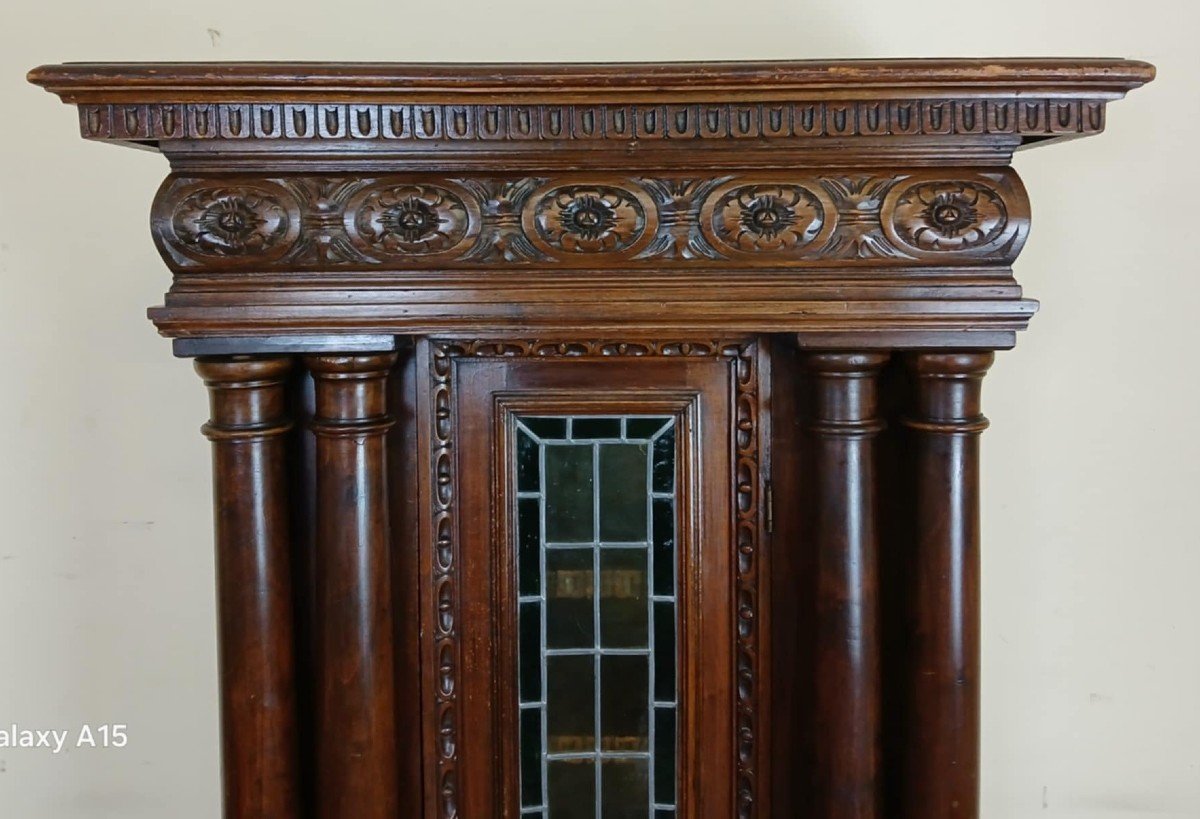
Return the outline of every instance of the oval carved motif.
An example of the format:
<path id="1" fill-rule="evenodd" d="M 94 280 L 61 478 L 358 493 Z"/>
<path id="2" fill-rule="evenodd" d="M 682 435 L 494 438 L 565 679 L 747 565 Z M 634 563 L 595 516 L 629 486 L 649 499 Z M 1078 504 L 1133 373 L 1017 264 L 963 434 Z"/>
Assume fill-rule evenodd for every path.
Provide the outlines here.
<path id="1" fill-rule="evenodd" d="M 620 188 L 596 185 L 571 185 L 553 188 L 537 199 L 526 212 L 525 224 L 527 232 L 532 228 L 531 238 L 552 254 L 625 253 L 635 250 L 647 235 L 653 209 L 646 207 L 636 193 Z"/>
<path id="2" fill-rule="evenodd" d="M 1000 193 L 990 186 L 977 181 L 932 180 L 900 187 L 890 196 L 883 213 L 884 223 L 898 241 L 916 250 L 927 252 L 968 252 L 990 246 L 1004 236 L 1010 224 L 1008 209 Z"/>
<path id="3" fill-rule="evenodd" d="M 783 183 L 762 183 L 758 184 L 742 184 L 716 191 L 702 211 L 702 227 L 716 247 L 743 254 L 775 254 L 792 256 L 799 255 L 832 227 L 832 208 L 828 206 L 825 197 L 802 185 Z"/>
<path id="4" fill-rule="evenodd" d="M 170 223 L 178 248 L 189 255 L 212 258 L 242 259 L 274 258 L 286 251 L 298 232 L 298 213 L 295 204 L 285 192 L 258 186 L 240 185 L 227 187 L 204 187 L 186 193 L 173 207 Z"/>
<path id="5" fill-rule="evenodd" d="M 430 256 L 453 251 L 467 239 L 478 220 L 464 198 L 444 187 L 424 184 L 401 184 L 367 188 L 347 205 L 345 222 L 348 234 L 354 244 L 367 253 L 394 256 Z"/>

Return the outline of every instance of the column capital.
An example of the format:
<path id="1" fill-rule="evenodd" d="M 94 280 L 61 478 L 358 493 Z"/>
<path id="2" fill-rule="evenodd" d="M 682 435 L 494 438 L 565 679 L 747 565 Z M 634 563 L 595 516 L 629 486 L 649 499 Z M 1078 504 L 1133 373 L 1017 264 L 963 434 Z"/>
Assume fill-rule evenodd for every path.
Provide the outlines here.
<path id="1" fill-rule="evenodd" d="M 989 426 L 989 420 L 982 414 L 981 403 L 982 381 L 994 360 L 994 352 L 990 351 L 914 352 L 905 356 L 906 364 L 920 386 L 916 391 L 914 412 L 903 420 L 904 425 L 914 430 L 946 434 L 979 434 Z"/>
<path id="2" fill-rule="evenodd" d="M 210 421 L 202 427 L 203 434 L 211 440 L 251 440 L 285 433 L 293 427 L 288 417 L 286 392 L 283 387 L 292 369 L 293 359 L 287 356 L 268 356 L 234 355 L 195 359 L 194 367 L 208 388 L 210 397 Z"/>
<path id="3" fill-rule="evenodd" d="M 315 382 L 315 409 L 309 427 L 318 436 L 358 436 L 384 433 L 393 423 L 393 417 L 388 413 L 386 379 L 398 360 L 397 353 L 373 353 L 375 354 L 311 355 L 303 359 Z"/>

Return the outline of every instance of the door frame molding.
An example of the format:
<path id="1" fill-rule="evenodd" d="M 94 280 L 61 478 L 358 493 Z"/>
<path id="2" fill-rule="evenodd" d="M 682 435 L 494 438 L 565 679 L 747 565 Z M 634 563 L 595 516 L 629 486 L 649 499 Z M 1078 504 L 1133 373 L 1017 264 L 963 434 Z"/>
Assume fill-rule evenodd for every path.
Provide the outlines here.
<path id="1" fill-rule="evenodd" d="M 508 359 L 579 360 L 656 358 L 725 360 L 729 366 L 729 439 L 732 584 L 730 622 L 732 637 L 733 739 L 734 801 L 737 819 L 769 816 L 769 767 L 764 756 L 769 748 L 769 632 L 766 577 L 766 504 L 769 467 L 764 456 L 769 385 L 768 339 L 759 337 L 688 339 L 613 339 L 425 338 L 418 343 L 417 361 L 429 365 L 418 399 L 419 427 L 429 431 L 421 442 L 426 469 L 421 488 L 421 563 L 422 657 L 428 666 L 421 676 L 429 720 L 423 728 L 424 742 L 435 751 L 436 765 L 426 767 L 427 816 L 433 819 L 462 819 L 462 791 L 460 752 L 464 726 L 460 703 L 464 657 L 460 624 L 462 606 L 460 510 L 457 495 L 459 478 L 456 367 L 461 359 Z"/>

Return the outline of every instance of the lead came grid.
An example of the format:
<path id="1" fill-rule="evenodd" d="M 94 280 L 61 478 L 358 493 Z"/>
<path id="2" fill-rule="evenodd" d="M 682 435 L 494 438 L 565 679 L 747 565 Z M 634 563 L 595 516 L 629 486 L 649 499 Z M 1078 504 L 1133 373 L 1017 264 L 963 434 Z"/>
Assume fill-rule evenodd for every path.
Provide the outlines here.
<path id="1" fill-rule="evenodd" d="M 521 773 L 521 815 L 558 819 L 675 818 L 677 709 L 676 634 L 676 426 L 673 418 L 645 416 L 520 417 L 516 422 L 517 548 L 519 603 L 519 665 Z"/>

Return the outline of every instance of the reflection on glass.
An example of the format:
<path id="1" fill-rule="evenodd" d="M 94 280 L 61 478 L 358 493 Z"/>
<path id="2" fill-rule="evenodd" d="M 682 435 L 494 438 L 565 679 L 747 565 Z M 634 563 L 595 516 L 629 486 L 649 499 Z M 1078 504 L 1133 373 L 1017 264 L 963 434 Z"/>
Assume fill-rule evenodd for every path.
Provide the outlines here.
<path id="1" fill-rule="evenodd" d="M 602 550 L 600 554 L 601 579 L 600 590 L 600 622 L 603 645 L 613 648 L 649 648 L 649 642 L 647 594 L 648 590 L 647 564 L 648 552 L 644 548 Z"/>
<path id="2" fill-rule="evenodd" d="M 557 754 L 574 754 L 593 751 L 595 743 L 595 664 L 591 655 L 560 655 L 546 657 L 547 695 L 547 721 L 548 751 Z"/>
<path id="3" fill-rule="evenodd" d="M 556 446 L 544 446 L 546 473 L 544 490 L 547 540 L 554 542 L 592 542 L 594 523 L 593 484 L 593 448 L 589 446 Z"/>
<path id="4" fill-rule="evenodd" d="M 626 752 L 649 751 L 649 720 L 648 657 L 644 655 L 609 655 L 601 657 L 601 672 L 603 684 L 601 688 L 601 746 L 603 751 Z"/>
<path id="5" fill-rule="evenodd" d="M 546 644 L 548 648 L 591 648 L 594 644 L 594 549 L 551 549 L 545 554 L 547 619 L 546 626 Z"/>
<path id="6" fill-rule="evenodd" d="M 649 760 L 641 758 L 607 758 L 602 763 L 602 779 L 603 783 L 602 798 L 604 819 L 611 817 L 647 817 L 649 813 Z"/>
<path id="7" fill-rule="evenodd" d="M 547 816 L 551 819 L 603 819 L 596 809 L 596 768 L 594 759 L 590 758 L 557 759 L 547 762 L 549 804 Z M 539 811 L 523 812 L 539 816 Z"/>
<path id="8" fill-rule="evenodd" d="M 646 491 L 647 475 L 646 467 L 648 448 L 646 444 L 615 444 L 600 445 L 599 494 L 599 505 L 603 513 L 600 519 L 600 539 L 607 542 L 642 542 L 646 541 L 648 496 Z"/>
<path id="9" fill-rule="evenodd" d="M 516 489 L 516 553 L 520 618 L 518 662 L 521 720 L 521 816 L 656 819 L 675 816 L 677 751 L 676 728 L 676 426 L 674 418 L 638 416 L 518 417 L 513 472 Z"/>

